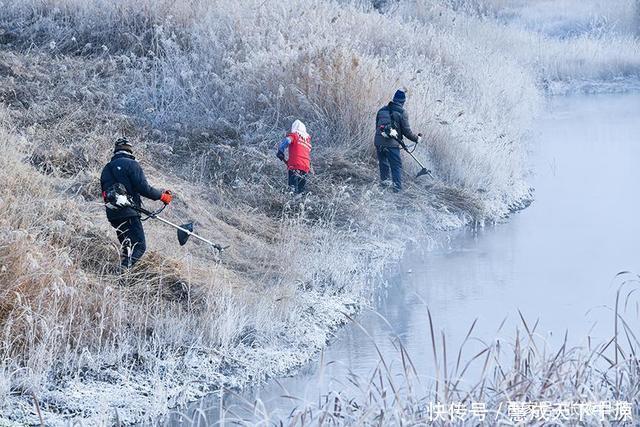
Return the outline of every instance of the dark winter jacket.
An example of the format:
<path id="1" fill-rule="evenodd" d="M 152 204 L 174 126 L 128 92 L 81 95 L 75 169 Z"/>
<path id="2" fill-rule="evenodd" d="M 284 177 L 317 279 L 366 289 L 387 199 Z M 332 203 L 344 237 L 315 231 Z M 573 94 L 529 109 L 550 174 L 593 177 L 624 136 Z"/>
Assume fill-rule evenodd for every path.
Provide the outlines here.
<path id="1" fill-rule="evenodd" d="M 397 103 L 391 102 L 389 104 L 378 111 L 376 118 L 376 132 L 374 142 L 376 146 L 389 147 L 395 148 L 400 147 L 399 142 L 391 138 L 385 138 L 381 133 L 381 127 L 392 123 L 391 115 L 393 115 L 393 119 L 396 127 L 399 133 L 399 139 L 401 140 L 405 137 L 413 142 L 417 142 L 418 137 L 411 129 L 407 112 L 404 110 L 403 106 Z"/>
<path id="2" fill-rule="evenodd" d="M 119 183 L 123 184 L 126 188 L 128 194 L 132 196 L 133 203 L 137 206 L 141 206 L 141 196 L 154 200 L 159 200 L 163 192 L 154 188 L 149 185 L 142 169 L 135 157 L 127 152 L 123 151 L 119 151 L 114 154 L 111 160 L 104 168 L 101 175 L 101 187 L 103 192 L 108 191 L 114 184 Z M 117 210 L 106 208 L 107 217 L 109 221 L 113 222 L 132 217 L 141 216 L 138 212 L 128 207 Z"/>

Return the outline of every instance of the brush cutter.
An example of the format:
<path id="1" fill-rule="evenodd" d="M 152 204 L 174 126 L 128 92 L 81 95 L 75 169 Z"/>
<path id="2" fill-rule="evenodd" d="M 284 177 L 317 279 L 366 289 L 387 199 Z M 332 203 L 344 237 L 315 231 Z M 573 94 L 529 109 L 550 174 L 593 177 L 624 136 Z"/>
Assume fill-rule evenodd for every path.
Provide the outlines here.
<path id="1" fill-rule="evenodd" d="M 129 207 L 147 217 L 140 220 L 144 221 L 150 218 L 158 220 L 168 225 L 177 229 L 177 235 L 180 246 L 185 245 L 190 236 L 191 236 L 208 244 L 220 252 L 228 248 L 228 246 L 224 247 L 200 236 L 193 232 L 193 224 L 192 222 L 181 225 L 178 225 L 158 216 L 166 207 L 166 204 L 155 211 L 149 211 L 141 207 L 136 206 L 123 184 L 118 183 L 102 194 L 107 208 L 116 210 Z"/>
<path id="2" fill-rule="evenodd" d="M 421 170 L 417 173 L 416 178 L 420 177 L 421 176 L 426 175 L 433 179 L 433 176 L 430 170 L 425 167 L 416 157 L 413 153 L 413 152 L 417 146 L 418 142 L 413 146 L 413 150 L 410 151 L 409 149 L 403 141 L 397 139 L 397 140 L 405 151 L 409 154 L 412 158 L 421 168 Z M 420 140 L 419 138 L 418 143 Z"/>
<path id="3" fill-rule="evenodd" d="M 211 246 L 219 252 L 222 252 L 230 246 L 222 246 L 207 239 L 193 232 L 193 224 L 192 222 L 180 225 L 175 224 L 172 222 L 158 216 L 164 209 L 166 205 L 157 210 L 152 212 L 140 207 L 136 207 L 133 203 L 131 207 L 142 214 L 148 216 L 144 220 L 151 218 L 158 220 L 176 229 L 177 233 L 178 241 L 181 246 L 185 245 L 188 239 L 192 236 L 197 239 L 206 243 Z"/>
<path id="4" fill-rule="evenodd" d="M 419 176 L 425 175 L 430 176 L 428 177 L 433 178 L 433 176 L 430 170 L 429 170 L 416 158 L 412 152 L 408 150 L 405 145 L 405 147 L 403 147 L 408 154 L 412 157 L 421 168 L 421 170 L 417 173 L 416 178 L 421 177 Z"/>
<path id="5" fill-rule="evenodd" d="M 396 140 L 401 146 L 413 159 L 422 169 L 417 173 L 416 178 L 421 177 L 419 176 L 427 175 L 431 178 L 433 178 L 431 171 L 426 168 L 415 156 L 413 152 L 417 146 L 421 139 L 421 134 L 418 135 L 418 141 L 414 144 L 412 151 L 408 148 L 401 138 L 401 136 L 392 124 L 381 126 L 381 133 L 385 138 L 392 139 Z"/>

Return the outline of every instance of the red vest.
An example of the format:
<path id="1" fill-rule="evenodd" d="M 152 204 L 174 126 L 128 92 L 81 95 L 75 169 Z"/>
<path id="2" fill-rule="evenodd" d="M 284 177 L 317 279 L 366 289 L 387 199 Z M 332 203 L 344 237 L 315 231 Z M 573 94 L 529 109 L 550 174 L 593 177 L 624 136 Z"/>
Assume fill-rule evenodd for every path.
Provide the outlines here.
<path id="1" fill-rule="evenodd" d="M 288 170 L 299 170 L 308 173 L 310 168 L 311 137 L 308 135 L 306 139 L 302 137 L 297 133 L 290 133 L 286 136 L 292 140 L 288 148 L 288 152 L 289 156 L 288 161 Z"/>

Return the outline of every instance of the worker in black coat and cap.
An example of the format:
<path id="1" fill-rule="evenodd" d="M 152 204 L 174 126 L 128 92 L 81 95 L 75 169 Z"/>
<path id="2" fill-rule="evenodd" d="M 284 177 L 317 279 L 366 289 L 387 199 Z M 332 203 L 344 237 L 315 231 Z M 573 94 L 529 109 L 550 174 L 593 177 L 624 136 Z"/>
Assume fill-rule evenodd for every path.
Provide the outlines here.
<path id="1" fill-rule="evenodd" d="M 160 200 L 166 205 L 172 201 L 172 193 L 168 190 L 162 191 L 150 186 L 140 165 L 134 156 L 132 144 L 125 138 L 119 138 L 115 143 L 114 154 L 110 161 L 103 169 L 101 176 L 102 195 L 105 202 L 107 219 L 116 230 L 117 237 L 122 247 L 121 267 L 130 268 L 142 257 L 146 250 L 145 236 L 140 214 L 134 207 L 141 208 L 141 196 L 153 200 Z M 111 197 L 114 193 L 123 197 L 124 203 L 116 203 Z"/>
<path id="2" fill-rule="evenodd" d="M 386 183 L 391 175 L 394 191 L 401 191 L 402 187 L 402 165 L 400 149 L 406 147 L 403 141 L 404 136 L 415 143 L 421 141 L 422 133 L 414 134 L 410 127 L 408 115 L 404 108 L 404 104 L 406 100 L 406 93 L 402 90 L 397 90 L 391 102 L 379 110 L 376 116 L 376 130 L 374 142 L 376 149 L 377 157 L 379 161 L 380 177 L 382 183 Z"/>

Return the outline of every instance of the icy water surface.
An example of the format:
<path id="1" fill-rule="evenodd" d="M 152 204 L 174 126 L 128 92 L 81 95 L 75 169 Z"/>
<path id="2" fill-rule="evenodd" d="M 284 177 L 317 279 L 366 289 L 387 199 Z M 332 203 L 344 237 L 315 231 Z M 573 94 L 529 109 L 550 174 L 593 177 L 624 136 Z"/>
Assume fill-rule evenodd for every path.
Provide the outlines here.
<path id="1" fill-rule="evenodd" d="M 531 324 L 540 319 L 539 332 L 554 343 L 568 330 L 571 344 L 581 344 L 590 334 L 597 343 L 612 331 L 613 316 L 608 308 L 614 303 L 616 285 L 612 279 L 621 270 L 640 271 L 640 94 L 625 95 L 583 96 L 550 99 L 547 113 L 540 120 L 533 138 L 531 159 L 535 172 L 532 183 L 536 190 L 536 200 L 529 208 L 511 217 L 507 222 L 476 231 L 466 230 L 456 233 L 431 252 L 412 252 L 388 279 L 388 285 L 375 308 L 386 320 L 372 312 L 361 313 L 357 321 L 368 331 L 366 335 L 356 324 L 345 327 L 322 355 L 323 362 L 306 367 L 294 377 L 272 381 L 262 387 L 244 392 L 242 399 L 228 395 L 224 399 L 224 409 L 233 411 L 241 400 L 253 401 L 259 398 L 274 418 L 284 417 L 301 402 L 280 397 L 285 394 L 314 402 L 326 390 L 342 390 L 350 371 L 366 378 L 379 362 L 373 341 L 388 360 L 398 359 L 391 337 L 400 336 L 422 378 L 429 378 L 434 370 L 427 312 L 429 307 L 437 334 L 444 330 L 448 347 L 456 351 L 473 321 L 479 319 L 474 335 L 486 341 L 500 337 L 511 339 L 519 320 L 518 309 Z M 193 406 L 203 408 L 212 423 L 220 419 L 219 396 Z M 505 327 L 498 333 L 498 327 L 506 317 Z"/>

